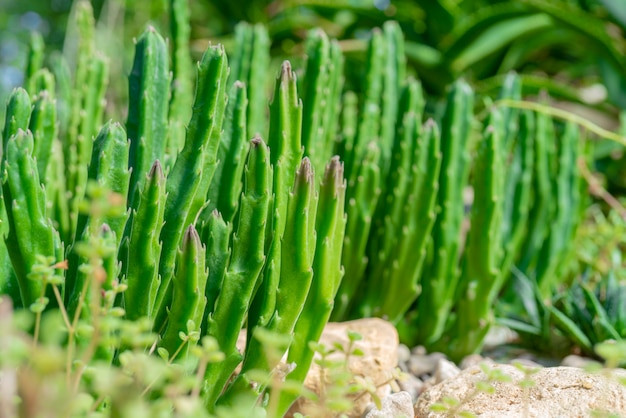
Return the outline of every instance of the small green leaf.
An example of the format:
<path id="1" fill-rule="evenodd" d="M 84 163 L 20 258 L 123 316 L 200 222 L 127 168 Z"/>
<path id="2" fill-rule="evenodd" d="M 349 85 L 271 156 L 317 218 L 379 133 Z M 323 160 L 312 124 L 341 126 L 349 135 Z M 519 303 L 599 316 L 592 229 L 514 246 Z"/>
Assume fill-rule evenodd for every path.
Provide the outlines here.
<path id="1" fill-rule="evenodd" d="M 157 349 L 157 353 L 163 360 L 168 361 L 169 359 L 169 354 L 168 350 L 162 347 L 158 347 Z"/>

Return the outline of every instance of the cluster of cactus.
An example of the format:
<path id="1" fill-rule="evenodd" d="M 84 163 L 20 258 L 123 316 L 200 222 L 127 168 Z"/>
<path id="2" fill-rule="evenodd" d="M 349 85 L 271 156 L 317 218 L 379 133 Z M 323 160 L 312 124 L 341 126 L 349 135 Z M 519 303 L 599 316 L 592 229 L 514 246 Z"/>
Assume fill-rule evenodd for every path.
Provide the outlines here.
<path id="1" fill-rule="evenodd" d="M 27 89 L 15 89 L 8 103 L 3 135 L 1 231 L 7 245 L 0 245 L 0 294 L 9 293 L 18 304 L 35 311 L 60 303 L 70 315 L 89 323 L 91 310 L 122 308 L 128 320 L 148 318 L 159 335 L 158 346 L 170 358 L 183 359 L 203 335 L 216 339 L 225 361 L 206 365 L 203 395 L 207 409 L 234 402 L 243 391 L 260 395 L 266 387 L 256 381 L 254 370 L 274 371 L 280 359 L 265 351 L 264 332 L 290 337 L 285 347 L 292 380 L 302 382 L 314 355 L 308 343 L 318 339 L 327 320 L 379 315 L 397 324 L 404 339 L 447 351 L 454 359 L 479 349 L 493 319 L 493 305 L 513 267 L 534 279 L 544 295 L 549 293 L 580 218 L 584 201 L 576 162 L 587 154 L 575 124 L 555 125 L 550 117 L 486 102 L 488 117 L 478 133 L 473 90 L 461 79 L 450 90 L 440 123 L 424 119 L 425 98 L 419 81 L 407 76 L 403 36 L 398 24 L 390 22 L 372 32 L 360 92 L 343 89 L 344 59 L 338 43 L 319 30 L 311 31 L 306 40 L 304 74 L 298 81 L 288 61 L 283 63 L 269 108 L 266 104 L 270 42 L 263 26 L 238 25 L 234 51 L 228 59 L 222 46 L 209 46 L 198 64 L 194 98 L 192 93 L 193 67 L 189 52 L 188 8 L 185 0 L 171 0 L 171 57 L 164 39 L 151 26 L 137 39 L 130 77 L 127 124 L 102 121 L 106 112 L 107 60 L 96 52 L 92 11 L 87 2 L 76 2 L 74 56 L 52 60 L 51 71 L 43 67 L 43 41 L 34 36 L 27 71 Z M 520 78 L 511 74 L 505 81 L 500 98 L 518 100 L 521 94 Z M 42 255 L 54 271 L 55 282 L 39 280 Z M 116 349 L 103 343 L 97 356 L 115 363 Z M 280 393 L 277 411 L 285 412 L 297 395 Z M 242 327 L 247 326 L 247 343 L 243 354 L 235 346 Z M 239 363 L 242 371 L 232 378 Z"/>
<path id="2" fill-rule="evenodd" d="M 332 318 L 337 320 L 372 315 L 385 317 L 397 324 L 405 341 L 446 351 L 455 359 L 479 349 L 493 319 L 493 306 L 514 266 L 535 279 L 545 294 L 549 294 L 559 275 L 558 269 L 567 253 L 585 204 L 576 161 L 587 153 L 575 124 L 566 124 L 559 136 L 555 134 L 556 126 L 550 116 L 487 103 L 488 115 L 482 133 L 474 128 L 479 122 L 474 115 L 474 92 L 463 80 L 456 81 L 450 90 L 440 124 L 428 120 L 422 125 L 425 101 L 419 83 L 406 75 L 402 35 L 396 23 L 388 22 L 381 31 L 374 31 L 370 40 L 361 102 L 357 111 L 355 95 L 349 91 L 344 94 L 337 153 L 344 158 L 348 183 L 346 200 L 348 220 L 342 262 L 346 273 L 337 294 Z M 503 83 L 500 99 L 521 100 L 521 80 L 511 73 Z M 468 216 L 465 209 L 469 204 L 472 209 Z M 474 199 L 467 200 L 468 190 Z"/>
<path id="3" fill-rule="evenodd" d="M 288 61 L 282 65 L 271 104 L 269 130 L 266 134 L 266 83 L 269 59 L 269 40 L 263 27 L 239 26 L 231 70 L 223 46 L 209 46 L 197 66 L 197 81 L 193 100 L 186 1 L 172 0 L 172 70 L 166 41 L 150 26 L 136 41 L 134 62 L 129 78 L 129 96 L 127 128 L 116 122 L 103 123 L 108 62 L 95 51 L 93 14 L 88 2 L 76 2 L 75 20 L 78 45 L 73 69 L 63 60 L 54 61 L 52 72 L 43 67 L 41 40 L 35 35 L 29 61 L 27 89 L 16 88 L 9 99 L 3 136 L 2 181 L 2 232 L 0 294 L 11 294 L 16 304 L 38 312 L 57 304 L 89 326 L 92 310 L 122 308 L 128 320 L 150 319 L 157 334 L 159 353 L 171 360 L 182 360 L 203 335 L 215 338 L 226 360 L 207 365 L 203 398 L 209 411 L 235 391 L 224 391 L 237 365 L 243 361 L 242 380 L 250 369 L 270 371 L 276 366 L 256 336 L 259 329 L 290 337 L 288 359 L 296 365 L 293 374 L 303 380 L 314 355 L 308 343 L 317 341 L 328 318 L 341 276 L 341 246 L 345 229 L 343 165 L 338 158 L 308 157 L 302 155 L 302 134 L 320 122 L 303 119 L 295 76 Z M 97 350 L 97 359 L 116 362 L 116 350 L 103 339 Z M 248 327 L 249 340 L 243 354 L 234 346 L 244 324 Z M 280 408 L 284 413 L 295 397 L 284 395 Z M 327 162 L 326 170 L 314 171 L 315 165 Z M 41 270 L 54 269 L 54 280 Z M 254 386 L 256 393 L 263 393 L 263 384 Z M 68 338 L 83 344 L 78 334 Z"/>

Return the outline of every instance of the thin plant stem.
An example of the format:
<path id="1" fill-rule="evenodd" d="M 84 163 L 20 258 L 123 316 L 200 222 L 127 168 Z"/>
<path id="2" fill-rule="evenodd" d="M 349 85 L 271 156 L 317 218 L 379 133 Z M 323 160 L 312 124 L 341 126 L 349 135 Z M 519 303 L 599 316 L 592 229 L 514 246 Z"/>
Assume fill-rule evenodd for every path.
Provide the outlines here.
<path id="1" fill-rule="evenodd" d="M 57 286 L 53 286 L 53 291 L 58 304 L 59 304 L 59 309 L 63 318 L 65 324 L 68 329 L 68 331 L 71 327 L 71 323 L 70 323 L 67 311 L 64 306 L 62 298 Z"/>
<path id="2" fill-rule="evenodd" d="M 194 398 L 198 398 L 200 394 L 202 384 L 204 380 L 204 376 L 208 363 L 207 359 L 203 358 L 199 364 L 193 389 L 192 388 L 191 397 Z"/>
<path id="3" fill-rule="evenodd" d="M 174 353 L 168 360 L 167 364 L 170 365 L 172 364 L 174 360 L 189 340 L 189 336 L 186 336 L 186 337 L 181 344 Z M 145 387 L 140 396 L 142 397 L 145 396 L 152 387 L 158 380 L 158 379 L 162 376 L 160 375 L 156 377 Z"/>
<path id="4" fill-rule="evenodd" d="M 530 110 L 548 115 L 556 118 L 574 123 L 601 137 L 612 140 L 626 146 L 626 137 L 617 134 L 600 127 L 589 120 L 568 111 L 541 104 L 536 102 L 508 99 L 501 99 L 494 102 L 494 106 L 500 106 L 521 109 Z"/>
<path id="5" fill-rule="evenodd" d="M 33 339 L 33 348 L 37 347 L 40 330 L 42 313 L 42 310 L 38 310 L 37 314 L 36 315 L 35 327 Z M 42 289 L 41 294 L 39 300 L 40 303 L 43 303 L 47 282 L 47 281 L 44 277 L 44 286 L 42 286 Z"/>

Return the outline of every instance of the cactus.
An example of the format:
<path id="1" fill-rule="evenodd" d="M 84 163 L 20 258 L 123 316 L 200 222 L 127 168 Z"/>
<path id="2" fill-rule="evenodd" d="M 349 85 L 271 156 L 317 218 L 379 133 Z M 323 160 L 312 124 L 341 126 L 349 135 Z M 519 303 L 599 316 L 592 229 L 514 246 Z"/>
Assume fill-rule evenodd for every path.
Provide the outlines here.
<path id="1" fill-rule="evenodd" d="M 382 290 L 397 287 L 390 275 L 397 256 L 402 250 L 394 238 L 403 236 L 402 230 L 406 225 L 406 218 L 402 217 L 402 212 L 406 210 L 410 213 L 415 212 L 417 206 L 410 209 L 406 206 L 413 185 L 418 186 L 420 178 L 437 171 L 435 167 L 420 167 L 421 174 L 413 171 L 418 169 L 418 162 L 421 157 L 428 165 L 428 157 L 433 164 L 437 161 L 434 155 L 427 155 L 428 144 L 424 147 L 425 138 L 421 138 L 421 121 L 424 102 L 419 84 L 412 80 L 406 87 L 400 102 L 401 119 L 398 123 L 393 150 L 392 169 L 389 174 L 383 194 L 379 200 L 373 220 L 375 226 L 372 231 L 367 250 L 369 261 L 366 274 L 369 278 L 359 313 L 365 316 L 389 314 L 380 310 L 383 300 L 380 296 Z M 426 205 L 433 200 L 426 194 L 422 194 L 419 199 Z M 423 232 L 427 237 L 430 228 L 426 228 Z M 415 264 L 422 264 L 418 258 Z"/>
<path id="2" fill-rule="evenodd" d="M 172 279 L 173 291 L 171 307 L 168 312 L 166 327 L 159 345 L 168 351 L 172 358 L 185 358 L 190 345 L 180 338 L 181 333 L 191 334 L 193 332 L 199 333 L 200 322 L 202 318 L 206 303 L 204 292 L 208 273 L 205 262 L 205 251 L 196 230 L 192 224 L 187 229 L 183 237 L 181 250 L 178 255 L 176 271 Z M 184 348 L 180 348 L 184 343 Z"/>
<path id="3" fill-rule="evenodd" d="M 224 91 L 228 72 L 226 58 L 222 46 L 208 48 L 198 67 L 198 82 L 193 115 L 188 127 L 185 144 L 167 177 L 167 197 L 164 218 L 168 220 L 162 228 L 160 236 L 163 245 L 159 262 L 159 272 L 161 280 L 155 304 L 157 312 L 163 319 L 171 294 L 170 283 L 173 273 L 176 254 L 182 235 L 183 225 L 194 204 L 198 206 L 204 197 L 196 199 L 196 195 L 205 196 L 206 190 L 200 190 L 200 185 L 205 186 L 209 174 L 204 174 L 214 166 L 219 140 L 219 134 L 226 99 Z"/>
<path id="4" fill-rule="evenodd" d="M 62 240 L 69 242 L 76 233 L 76 225 L 79 205 L 84 195 L 87 176 L 87 168 L 91 158 L 92 137 L 99 131 L 105 103 L 104 96 L 108 77 L 106 60 L 95 52 L 94 39 L 95 24 L 91 5 L 87 2 L 77 2 L 75 6 L 75 22 L 77 35 L 75 39 L 77 43 L 74 58 L 76 63 L 74 70 L 72 87 L 69 97 L 65 98 L 69 100 L 67 132 L 62 131 L 60 137 L 64 138 L 63 149 L 66 172 L 67 192 L 69 196 L 69 213 L 63 214 L 69 217 L 68 223 L 70 230 L 60 230 Z"/>
<path id="5" fill-rule="evenodd" d="M 549 116 L 542 114 L 537 114 L 535 126 L 535 136 L 534 147 L 535 161 L 532 184 L 534 204 L 529 214 L 529 225 L 520 252 L 520 257 L 517 265 L 520 270 L 530 277 L 534 276 L 532 272 L 536 264 L 536 259 L 547 235 L 549 224 L 553 217 L 554 207 L 552 203 L 551 177 L 556 173 L 551 172 L 550 162 L 554 155 L 553 149 L 549 146 L 551 138 L 555 137 L 553 123 Z"/>
<path id="6" fill-rule="evenodd" d="M 207 197 L 208 205 L 202 209 L 205 214 L 215 210 L 219 211 L 226 222 L 232 222 L 238 209 L 239 198 L 242 188 L 242 177 L 246 155 L 249 147 L 246 126 L 246 113 L 248 106 L 245 86 L 237 81 L 231 88 L 230 98 L 225 118 L 225 128 L 222 134 L 217 156 L 218 162 Z M 207 217 L 200 214 L 201 218 Z"/>
<path id="7" fill-rule="evenodd" d="M 56 111 L 56 105 L 53 99 L 50 97 L 49 90 L 43 90 L 37 96 L 34 101 L 29 124 L 29 130 L 33 133 L 34 145 L 33 154 L 37 162 L 38 174 L 41 182 L 45 184 L 48 164 L 51 154 L 53 141 L 57 138 Z"/>
<path id="8" fill-rule="evenodd" d="M 245 22 L 239 22 L 235 28 L 235 44 L 230 55 L 231 71 L 231 76 L 229 80 L 229 90 L 237 80 L 246 86 L 246 95 L 249 101 L 246 114 L 246 131 L 251 135 L 266 136 L 268 128 L 267 119 L 267 104 L 266 89 L 269 78 L 268 68 L 270 64 L 270 39 L 266 28 L 262 24 L 251 25 Z"/>
<path id="9" fill-rule="evenodd" d="M 313 277 L 310 290 L 294 329 L 294 337 L 289 349 L 287 359 L 288 363 L 295 364 L 295 368 L 288 376 L 289 380 L 302 383 L 306 376 L 312 361 L 314 353 L 309 344 L 318 341 L 329 318 L 333 307 L 333 302 L 344 272 L 341 263 L 342 244 L 345 231 L 346 219 L 344 211 L 346 185 L 343 175 L 343 167 L 337 157 L 333 157 L 326 168 L 320 189 L 320 194 L 317 208 L 316 229 L 317 234 L 313 264 Z M 293 393 L 281 392 L 278 409 L 278 415 L 284 415 L 296 397 Z"/>
<path id="10" fill-rule="evenodd" d="M 442 122 L 441 143 L 442 161 L 439 182 L 439 192 L 437 202 L 437 219 L 433 228 L 433 246 L 435 253 L 432 264 L 428 268 L 422 281 L 422 293 L 418 303 L 418 325 L 420 340 L 427 344 L 437 341 L 442 335 L 447 317 L 452 307 L 459 275 L 457 260 L 459 255 L 459 246 L 462 222 L 464 214 L 463 189 L 467 181 L 469 168 L 468 159 L 468 143 L 473 114 L 473 91 L 464 81 L 457 81 L 448 96 L 448 102 Z"/>
<path id="11" fill-rule="evenodd" d="M 576 126 L 566 124 L 557 146 L 551 118 L 509 108 L 490 109 L 489 127 L 472 142 L 473 92 L 462 79 L 452 87 L 441 123 L 423 122 L 425 102 L 419 81 L 407 78 L 402 33 L 393 21 L 374 31 L 368 45 L 363 83 L 353 91 L 343 91 L 343 57 L 338 43 L 317 29 L 308 34 L 304 74 L 299 85 L 289 61 L 283 62 L 267 117 L 266 87 L 270 44 L 267 30 L 261 25 L 238 24 L 230 61 L 221 45 L 209 46 L 197 67 L 196 93 L 192 104 L 187 0 L 170 0 L 171 57 L 164 38 L 151 26 L 139 37 L 128 85 L 130 97 L 126 130 L 116 122 L 103 123 L 108 61 L 96 52 L 93 14 L 87 1 L 75 3 L 74 38 L 68 38 L 65 55 L 50 59 L 52 71 L 42 68 L 44 47 L 33 37 L 26 89 L 15 89 L 8 103 L 2 142 L 2 189 L 0 233 L 7 244 L 0 247 L 0 293 L 18 293 L 24 308 L 44 300 L 46 282 L 28 279 L 42 255 L 55 262 L 67 259 L 67 270 L 59 273 L 60 299 L 75 322 L 68 326 L 67 347 L 87 349 L 87 337 L 77 334 L 77 325 L 99 328 L 101 339 L 92 342 L 94 358 L 117 365 L 125 348 L 97 317 L 112 310 L 132 321 L 147 321 L 159 339 L 153 347 L 170 362 L 179 362 L 216 342 L 225 356 L 222 362 L 201 361 L 194 390 L 210 413 L 246 394 L 260 397 L 269 388 L 253 371 L 282 372 L 264 337 L 274 336 L 291 365 L 287 379 L 302 383 L 314 356 L 310 344 L 318 339 L 327 320 L 374 314 L 388 318 L 430 348 L 448 346 L 455 358 L 478 349 L 492 321 L 492 306 L 514 263 L 535 279 L 544 294 L 550 291 L 577 226 L 584 201 L 575 161 L 585 155 Z M 467 240 L 462 229 L 465 220 L 463 192 L 468 185 L 471 168 L 474 197 Z M 519 77 L 508 75 L 500 97 L 517 100 L 522 95 Z M 294 394 L 271 392 L 277 410 L 283 414 L 294 400 Z M 235 345 L 243 325 L 247 326 L 247 346 L 242 354 Z M 477 144 L 477 157 L 469 162 L 472 145 Z M 241 363 L 241 374 L 232 375 Z"/>
<path id="12" fill-rule="evenodd" d="M 232 254 L 220 284 L 214 286 L 219 288 L 219 294 L 208 307 L 207 329 L 206 333 L 216 338 L 225 357 L 224 364 L 210 364 L 205 373 L 206 385 L 205 404 L 213 406 L 228 379 L 242 359 L 235 345 L 241 329 L 245 321 L 247 312 L 265 260 L 265 245 L 266 223 L 270 199 L 272 174 L 267 147 L 259 137 L 252 140 L 245 171 L 245 185 L 241 198 L 238 225 L 233 235 Z"/>
<path id="13" fill-rule="evenodd" d="M 329 159 L 332 154 L 334 143 L 334 138 L 338 124 L 338 107 L 342 86 L 343 57 L 336 41 L 330 41 L 325 33 L 320 30 L 314 30 L 308 34 L 306 47 L 307 59 L 305 71 L 300 90 L 303 94 L 303 104 L 302 143 L 306 154 L 311 160 L 314 166 L 321 166 Z M 317 180 L 321 179 L 323 173 L 319 172 Z"/>
<path id="14" fill-rule="evenodd" d="M 164 40 L 153 27 L 148 27 L 136 42 L 135 58 L 129 78 L 129 106 L 127 126 L 127 132 L 130 143 L 129 167 L 133 167 L 130 183 L 130 207 L 136 208 L 135 194 L 142 189 L 142 184 L 148 171 L 155 160 L 163 161 L 165 156 L 168 124 L 167 119 L 170 77 L 169 72 L 167 47 Z"/>
<path id="15" fill-rule="evenodd" d="M 564 258 L 570 245 L 577 222 L 580 216 L 580 177 L 576 166 L 578 158 L 582 153 L 582 149 L 578 127 L 571 123 L 566 123 L 558 148 L 558 174 L 552 181 L 552 191 L 551 196 L 556 196 L 554 219 L 544 227 L 549 231 L 539 254 L 536 267 L 536 280 L 543 295 L 550 295 L 553 286 L 558 283 L 555 277 L 560 266 L 558 262 Z"/>
<path id="16" fill-rule="evenodd" d="M 2 188 L 2 194 L 8 228 L 6 243 L 19 285 L 22 302 L 23 306 L 29 306 L 40 297 L 45 296 L 42 282 L 27 278 L 37 261 L 37 256 L 42 255 L 56 259 L 62 250 L 57 231 L 53 227 L 46 213 L 44 190 L 39 182 L 36 163 L 33 157 L 34 140 L 30 131 L 24 131 L 20 128 L 7 139 L 4 167 L 6 173 Z"/>
<path id="17" fill-rule="evenodd" d="M 268 224 L 270 231 L 266 234 L 267 258 L 263 273 L 263 279 L 257 291 L 251 306 L 248 318 L 248 344 L 252 339 L 255 326 L 266 326 L 274 313 L 276 306 L 276 291 L 280 277 L 281 265 L 281 245 L 286 223 L 287 209 L 287 199 L 302 152 L 301 143 L 302 110 L 301 103 L 297 96 L 296 77 L 291 68 L 291 64 L 285 60 L 282 65 L 280 74 L 276 84 L 273 101 L 270 107 L 270 128 L 268 145 L 271 151 L 270 156 L 270 162 L 273 168 L 273 197 L 270 203 L 270 210 L 268 214 Z"/>
<path id="18" fill-rule="evenodd" d="M 172 161 L 184 145 L 185 133 L 185 127 L 191 116 L 193 100 L 193 64 L 189 53 L 190 31 L 189 21 L 190 15 L 188 0 L 169 0 L 170 16 L 170 29 L 173 49 L 172 56 L 171 98 L 169 104 L 169 132 L 166 148 L 166 154 Z M 168 161 L 167 167 L 174 163 Z"/>
<path id="19" fill-rule="evenodd" d="M 42 34 L 32 31 L 29 42 L 29 51 L 25 73 L 25 81 L 26 89 L 32 96 L 38 91 L 36 75 L 43 66 L 45 51 L 45 45 Z"/>
<path id="20" fill-rule="evenodd" d="M 474 198 L 470 220 L 470 229 L 463 255 L 462 270 L 458 286 L 458 301 L 456 305 L 456 315 L 453 326 L 453 331 L 448 334 L 451 338 L 445 345 L 450 348 L 451 357 L 458 359 L 479 348 L 493 320 L 492 307 L 505 277 L 500 270 L 503 256 L 501 230 L 504 195 L 504 172 L 502 136 L 504 132 L 502 117 L 497 109 L 493 109 L 491 114 L 476 156 L 475 165 L 481 169 L 475 171 L 473 181 Z"/>
<path id="21" fill-rule="evenodd" d="M 332 319 L 337 320 L 346 317 L 355 301 L 355 294 L 359 290 L 365 269 L 367 264 L 366 247 L 371 225 L 372 218 L 376 203 L 380 194 L 380 170 L 378 163 L 380 151 L 376 143 L 371 142 L 361 165 L 359 174 L 356 178 L 356 184 L 350 182 L 346 191 L 347 211 L 347 222 L 342 255 L 342 264 L 345 270 L 345 278 L 342 282 L 337 292 Z"/>
<path id="22" fill-rule="evenodd" d="M 5 123 L 3 131 L 2 152 L 3 157 L 6 151 L 7 145 L 10 137 L 17 134 L 18 130 L 26 131 L 28 129 L 31 111 L 31 101 L 27 92 L 23 88 L 18 88 L 14 90 L 9 98 L 6 109 Z"/>
<path id="23" fill-rule="evenodd" d="M 531 186 L 534 163 L 534 155 L 535 119 L 533 113 L 524 110 L 519 117 L 519 135 L 513 145 L 513 155 L 505 182 L 505 196 L 503 210 L 502 230 L 505 255 L 504 255 L 501 268 L 502 272 L 508 272 L 518 256 L 526 231 L 524 227 L 528 220 L 530 208 Z"/>
<path id="24" fill-rule="evenodd" d="M 77 218 L 76 235 L 73 241 L 77 243 L 86 243 L 106 225 L 106 233 L 102 236 L 108 244 L 115 248 L 114 255 L 117 256 L 117 249 L 121 240 L 128 213 L 125 209 L 130 175 L 128 164 L 129 147 L 124 129 L 118 123 L 107 123 L 101 130 L 94 142 L 91 163 L 89 167 L 88 178 L 95 194 L 102 193 L 108 207 L 98 207 L 98 203 L 93 204 L 89 212 L 81 211 Z M 66 274 L 66 294 L 69 298 L 69 311 L 73 315 L 81 299 L 86 297 L 83 292 L 90 292 L 88 284 L 89 277 L 80 267 L 91 262 L 80 255 L 80 247 L 74 245 L 69 250 L 68 256 L 69 268 Z M 93 201 L 100 196 L 91 195 Z"/>
<path id="25" fill-rule="evenodd" d="M 421 179 L 413 182 L 408 191 L 407 199 L 399 215 L 402 219 L 406 219 L 406 223 L 398 228 L 397 254 L 391 258 L 389 271 L 377 281 L 378 287 L 388 286 L 380 302 L 380 314 L 386 316 L 397 323 L 420 294 L 420 280 L 427 253 L 427 247 L 430 235 L 435 219 L 435 205 L 438 188 L 438 180 L 440 172 L 441 160 L 439 131 L 437 125 L 430 119 L 424 126 L 417 148 L 417 162 L 411 167 L 411 173 L 415 179 Z"/>

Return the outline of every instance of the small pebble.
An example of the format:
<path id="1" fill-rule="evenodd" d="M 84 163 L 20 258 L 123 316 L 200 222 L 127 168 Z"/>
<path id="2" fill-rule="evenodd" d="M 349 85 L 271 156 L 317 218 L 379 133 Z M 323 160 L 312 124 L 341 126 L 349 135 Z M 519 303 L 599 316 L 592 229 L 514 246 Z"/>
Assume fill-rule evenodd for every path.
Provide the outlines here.
<path id="1" fill-rule="evenodd" d="M 464 370 L 468 368 L 473 366 L 478 365 L 484 362 L 493 363 L 493 360 L 489 358 L 485 358 L 478 354 L 471 354 L 464 357 L 459 366 L 461 370 Z"/>
<path id="2" fill-rule="evenodd" d="M 595 362 L 595 360 L 589 358 L 576 355 L 567 355 L 562 361 L 560 365 L 562 366 L 571 367 L 584 368 L 590 364 Z"/>
<path id="3" fill-rule="evenodd" d="M 411 350 L 406 345 L 402 344 L 400 344 L 397 351 L 398 355 L 398 362 L 401 363 L 407 363 L 411 357 Z"/>
<path id="4" fill-rule="evenodd" d="M 369 404 L 362 415 L 362 418 L 410 418 L 414 417 L 413 401 L 409 393 L 402 391 L 403 392 L 394 393 L 387 396 L 382 399 L 382 409 L 378 410 L 373 403 Z"/>
<path id="5" fill-rule="evenodd" d="M 407 366 L 408 366 L 408 370 L 413 376 L 419 377 L 434 371 L 435 365 L 427 356 L 412 356 L 409 360 Z"/>
<path id="6" fill-rule="evenodd" d="M 408 374 L 406 380 L 398 381 L 398 385 L 401 390 L 405 391 L 411 395 L 413 401 L 416 401 L 420 394 L 424 391 L 425 385 L 423 381 L 412 375 Z"/>
<path id="7" fill-rule="evenodd" d="M 428 354 L 428 353 L 425 347 L 420 345 L 418 345 L 411 350 L 412 355 L 419 356 L 424 356 Z"/>
<path id="8" fill-rule="evenodd" d="M 484 350 L 489 350 L 493 348 L 498 347 L 510 343 L 514 341 L 518 338 L 518 334 L 509 328 L 500 326 L 492 326 L 489 330 L 484 340 Z"/>
<path id="9" fill-rule="evenodd" d="M 434 385 L 443 382 L 443 381 L 456 376 L 460 373 L 460 369 L 452 362 L 446 359 L 441 358 L 437 363 L 434 376 Z"/>

